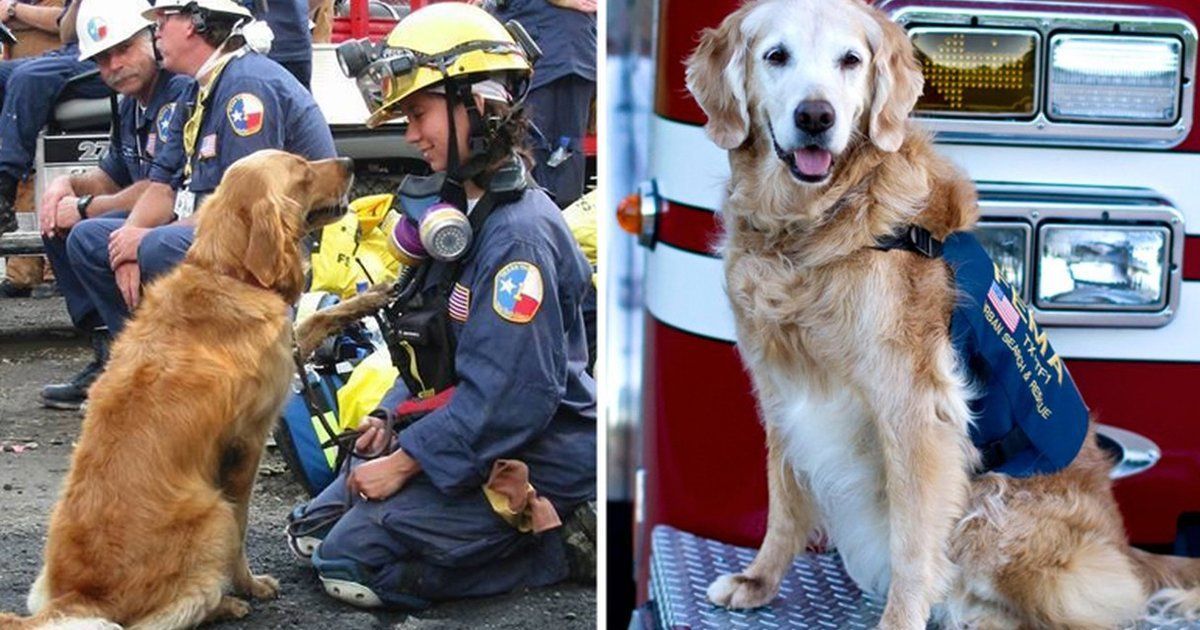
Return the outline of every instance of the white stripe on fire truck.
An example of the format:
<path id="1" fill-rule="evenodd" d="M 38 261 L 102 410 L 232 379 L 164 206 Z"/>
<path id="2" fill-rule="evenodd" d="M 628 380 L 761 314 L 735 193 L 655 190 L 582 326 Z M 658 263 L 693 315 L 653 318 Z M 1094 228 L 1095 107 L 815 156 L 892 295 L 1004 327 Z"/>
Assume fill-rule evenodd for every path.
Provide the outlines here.
<path id="1" fill-rule="evenodd" d="M 734 321 L 724 290 L 723 268 L 719 259 L 682 250 L 661 242 L 648 254 L 646 277 L 646 306 L 654 317 L 666 324 L 698 335 L 731 342 L 735 339 Z M 1110 328 L 1048 327 L 1050 338 L 1057 352 L 1065 358 L 1164 361 L 1200 361 L 1200 308 L 1183 308 L 1169 325 L 1156 329 L 1128 329 L 1117 332 Z M 1200 305 L 1200 282 L 1183 283 L 1181 304 Z"/>
<path id="2" fill-rule="evenodd" d="M 1133 151 L 941 144 L 939 151 L 956 162 L 977 181 L 1062 185 L 1122 187 L 1148 189 L 1162 196 L 1183 214 L 1187 234 L 1200 235 L 1200 194 L 1196 193 L 1195 179 L 1200 170 L 1200 153 Z M 701 127 L 654 116 L 653 122 L 652 169 L 662 198 L 713 211 L 719 208 L 725 195 L 725 183 L 730 174 L 726 153 L 706 138 Z"/>

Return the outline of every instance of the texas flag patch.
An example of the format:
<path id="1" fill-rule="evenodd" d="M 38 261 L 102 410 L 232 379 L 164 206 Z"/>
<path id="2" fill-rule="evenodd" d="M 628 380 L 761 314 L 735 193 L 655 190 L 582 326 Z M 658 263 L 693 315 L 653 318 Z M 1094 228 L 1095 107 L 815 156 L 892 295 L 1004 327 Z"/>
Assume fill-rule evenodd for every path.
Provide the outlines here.
<path id="1" fill-rule="evenodd" d="M 170 103 L 160 107 L 156 122 L 157 135 L 164 143 L 169 137 L 170 126 L 176 107 L 176 103 Z"/>
<path id="2" fill-rule="evenodd" d="M 255 95 L 248 93 L 240 93 L 231 98 L 226 107 L 228 120 L 235 133 L 240 136 L 252 136 L 261 130 L 264 120 L 264 108 L 262 102 Z"/>
<path id="3" fill-rule="evenodd" d="M 107 26 L 105 21 L 100 17 L 94 17 L 89 20 L 86 26 L 87 33 L 92 41 L 99 42 L 107 37 Z"/>
<path id="4" fill-rule="evenodd" d="M 521 261 L 506 264 L 495 276 L 493 298 L 493 308 L 500 317 L 511 322 L 521 324 L 531 321 L 539 308 L 543 298 L 543 286 L 540 270 L 532 263 Z"/>

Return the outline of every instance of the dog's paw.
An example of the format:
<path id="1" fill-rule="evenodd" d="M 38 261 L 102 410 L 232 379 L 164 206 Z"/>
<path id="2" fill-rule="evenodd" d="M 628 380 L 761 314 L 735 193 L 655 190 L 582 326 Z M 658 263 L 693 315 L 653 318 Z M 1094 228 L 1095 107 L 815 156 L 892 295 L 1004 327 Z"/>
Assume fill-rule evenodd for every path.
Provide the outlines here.
<path id="1" fill-rule="evenodd" d="M 251 607 L 249 603 L 242 599 L 227 595 L 223 595 L 216 609 L 213 610 L 205 620 L 206 623 L 213 622 L 241 619 L 247 616 L 251 611 Z"/>
<path id="2" fill-rule="evenodd" d="M 273 599 L 279 595 L 280 587 L 278 580 L 274 577 L 270 575 L 258 575 L 252 577 L 247 593 L 253 598 L 258 600 Z"/>
<path id="3" fill-rule="evenodd" d="M 906 611 L 902 611 L 895 607 L 890 606 L 885 608 L 884 613 L 877 627 L 878 630 L 924 630 L 927 626 L 926 622 L 921 615 L 917 615 L 911 614 Z"/>
<path id="4" fill-rule="evenodd" d="M 737 609 L 756 608 L 767 604 L 776 596 L 777 589 L 769 587 L 762 578 L 751 577 L 744 574 L 726 574 L 721 576 L 707 588 L 707 597 L 712 603 L 726 608 Z"/>

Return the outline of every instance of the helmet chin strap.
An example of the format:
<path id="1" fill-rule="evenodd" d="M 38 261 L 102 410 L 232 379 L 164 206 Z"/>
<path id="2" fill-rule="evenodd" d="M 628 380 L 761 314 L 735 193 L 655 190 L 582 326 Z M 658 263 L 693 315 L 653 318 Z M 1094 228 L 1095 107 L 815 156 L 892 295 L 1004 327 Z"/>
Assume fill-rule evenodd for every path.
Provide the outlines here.
<path id="1" fill-rule="evenodd" d="M 465 211 L 467 207 L 467 198 L 463 182 L 471 180 L 481 173 L 485 166 L 486 137 L 482 115 L 475 102 L 469 83 L 447 80 L 445 94 L 447 105 L 449 138 L 447 156 L 447 175 L 442 194 L 444 200 Z M 468 116 L 468 144 L 469 156 L 465 160 L 459 155 L 457 127 L 455 112 L 459 101 L 465 106 Z"/>

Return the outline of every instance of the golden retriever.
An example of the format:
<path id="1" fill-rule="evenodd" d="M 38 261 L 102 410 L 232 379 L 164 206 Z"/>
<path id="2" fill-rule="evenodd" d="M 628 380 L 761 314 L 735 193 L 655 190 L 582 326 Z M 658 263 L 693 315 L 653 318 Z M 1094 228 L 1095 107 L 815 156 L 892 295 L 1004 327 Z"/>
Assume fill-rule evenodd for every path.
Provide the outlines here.
<path id="1" fill-rule="evenodd" d="M 754 561 L 739 574 L 722 576 L 707 589 L 710 601 L 730 608 L 752 608 L 770 603 L 795 555 L 818 529 L 838 548 L 849 574 L 865 591 L 887 597 L 881 629 L 923 629 L 933 613 L 949 628 L 1112 628 L 1138 615 L 1156 590 L 1200 584 L 1200 561 L 1150 555 L 1129 547 L 1107 474 L 1110 465 L 1090 434 L 1071 466 L 1056 474 L 1027 478 L 974 473 L 980 457 L 969 436 L 968 380 L 950 342 L 949 320 L 956 301 L 953 273 L 943 259 L 871 247 L 907 224 L 921 225 L 938 238 L 973 228 L 978 212 L 973 184 L 933 150 L 929 136 L 906 122 L 924 84 L 905 31 L 859 0 L 763 0 L 748 3 L 704 34 L 687 64 L 687 86 L 708 116 L 705 132 L 728 153 L 732 174 L 723 211 L 725 285 L 735 315 L 739 348 L 752 376 L 768 440 L 769 511 L 766 536 Z M 1171 591 L 1172 603 L 1191 608 L 1200 602 L 1195 591 Z"/>
<path id="2" fill-rule="evenodd" d="M 353 164 L 342 158 L 313 162 L 279 151 L 261 151 L 234 163 L 199 212 L 195 240 L 182 264 L 148 287 L 143 305 L 115 343 L 107 369 L 90 390 L 89 405 L 65 484 L 51 519 L 43 567 L 27 598 L 32 619 L 0 615 L 1 627 L 111 626 L 112 622 L 140 629 L 184 628 L 219 619 L 244 617 L 250 610 L 248 603 L 226 592 L 260 599 L 276 597 L 279 583 L 272 577 L 252 575 L 244 552 L 248 505 L 264 442 L 283 405 L 295 367 L 288 310 L 303 288 L 300 239 L 310 229 L 334 221 L 344 213 Z"/>

